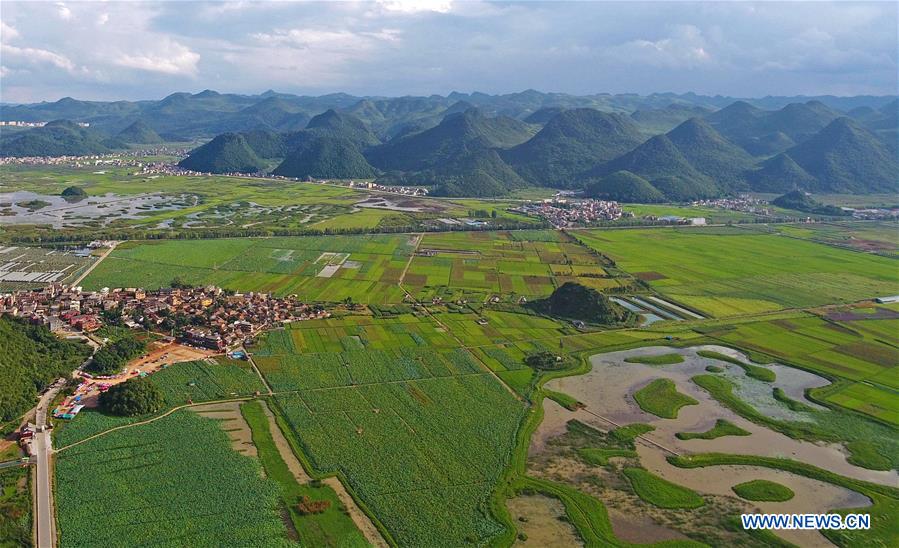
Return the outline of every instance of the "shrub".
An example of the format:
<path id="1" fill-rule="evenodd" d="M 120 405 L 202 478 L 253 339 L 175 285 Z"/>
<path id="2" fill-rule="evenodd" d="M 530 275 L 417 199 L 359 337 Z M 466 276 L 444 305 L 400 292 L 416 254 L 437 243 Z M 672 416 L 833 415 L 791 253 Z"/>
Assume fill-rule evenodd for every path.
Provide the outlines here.
<path id="1" fill-rule="evenodd" d="M 165 399 L 160 389 L 148 379 L 142 378 L 136 378 L 116 385 L 100 395 L 99 402 L 101 409 L 110 414 L 122 416 L 131 416 L 148 414 L 160 411 L 165 406 Z"/>

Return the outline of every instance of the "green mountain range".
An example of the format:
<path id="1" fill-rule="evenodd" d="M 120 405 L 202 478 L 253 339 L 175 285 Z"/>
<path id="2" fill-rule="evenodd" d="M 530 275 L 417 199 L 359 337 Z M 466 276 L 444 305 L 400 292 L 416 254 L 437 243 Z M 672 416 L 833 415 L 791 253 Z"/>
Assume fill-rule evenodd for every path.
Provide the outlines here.
<path id="1" fill-rule="evenodd" d="M 241 134 L 227 133 L 218 136 L 208 143 L 194 150 L 188 157 L 181 161 L 178 165 L 183 168 L 195 171 L 214 173 L 255 173 L 263 170 L 266 164 L 253 150 Z"/>
<path id="2" fill-rule="evenodd" d="M 802 168 L 818 180 L 810 190 L 821 192 L 848 193 L 881 192 L 896 192 L 899 185 L 899 163 L 894 152 L 881 142 L 870 132 L 848 117 L 842 117 L 835 120 L 814 136 L 790 149 L 786 153 Z"/>
<path id="3" fill-rule="evenodd" d="M 141 120 L 138 120 L 117 134 L 116 138 L 124 143 L 135 144 L 158 144 L 163 142 L 163 139 L 151 128 Z"/>
<path id="4" fill-rule="evenodd" d="M 535 185 L 565 188 L 578 187 L 577 175 L 598 163 L 610 160 L 639 144 L 643 139 L 635 124 L 626 116 L 601 112 L 591 109 L 575 109 L 562 112 L 554 117 L 531 139 L 502 153 L 502 157 L 526 180 Z"/>
<path id="5" fill-rule="evenodd" d="M 117 148 L 122 148 L 126 145 L 120 141 L 108 138 L 93 129 L 80 126 L 73 122 L 66 120 L 54 120 L 43 126 L 12 133 L 5 133 L 0 136 L 0 150 L 3 156 L 15 157 L 44 156 L 87 155 L 108 153 Z"/>
<path id="6" fill-rule="evenodd" d="M 281 164 L 274 170 L 272 174 L 303 179 L 309 178 L 318 179 L 366 179 L 375 177 L 375 171 L 353 143 L 347 139 L 331 137 L 318 137 L 302 146 L 289 152 Z"/>
<path id="7" fill-rule="evenodd" d="M 433 193 L 450 196 L 500 196 L 527 185 L 588 191 L 590 195 L 642 201 L 687 200 L 752 190 L 783 193 L 796 188 L 814 192 L 897 192 L 897 170 L 899 107 L 895 97 L 803 98 L 803 102 L 777 97 L 742 101 L 688 94 L 570 96 L 532 91 L 500 95 L 454 93 L 424 97 L 356 97 L 340 93 L 314 97 L 268 92 L 258 95 L 221 94 L 207 89 L 197 94 L 176 93 L 158 101 L 104 103 L 70 99 L 32 105 L 0 105 L 2 118 L 28 121 L 63 113 L 77 120 L 91 120 L 89 129 L 62 119 L 38 128 L 1 127 L 0 156 L 103 154 L 126 146 L 199 136 L 212 139 L 192 152 L 180 165 L 204 172 L 257 172 L 278 164 L 276 173 L 297 177 L 375 177 L 383 183 L 428 186 Z"/>

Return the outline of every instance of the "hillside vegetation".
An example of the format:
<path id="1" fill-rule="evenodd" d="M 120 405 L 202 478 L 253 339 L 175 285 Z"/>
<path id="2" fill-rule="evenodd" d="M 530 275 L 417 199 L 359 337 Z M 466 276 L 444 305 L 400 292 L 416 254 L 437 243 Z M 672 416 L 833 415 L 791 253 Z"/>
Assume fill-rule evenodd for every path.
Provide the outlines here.
<path id="1" fill-rule="evenodd" d="M 67 375 L 82 363 L 90 354 L 90 348 L 80 343 L 57 339 L 46 327 L 33 325 L 7 316 L 0 316 L 0 421 L 5 422 L 13 419 L 21 415 L 36 404 L 38 394 L 56 379 Z"/>

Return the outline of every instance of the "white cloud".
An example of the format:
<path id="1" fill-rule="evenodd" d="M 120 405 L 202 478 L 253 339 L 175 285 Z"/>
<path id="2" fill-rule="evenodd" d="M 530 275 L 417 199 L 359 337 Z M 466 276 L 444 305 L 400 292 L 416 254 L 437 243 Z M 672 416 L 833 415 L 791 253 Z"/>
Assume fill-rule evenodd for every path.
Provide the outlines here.
<path id="1" fill-rule="evenodd" d="M 109 20 L 109 13 L 102 13 L 98 15 L 97 20 L 97 24 L 101 26 L 105 25 Z"/>
<path id="2" fill-rule="evenodd" d="M 151 72 L 173 75 L 182 75 L 195 76 L 197 72 L 197 65 L 201 56 L 187 47 L 170 40 L 163 40 L 157 46 L 155 51 L 147 51 L 143 50 L 139 53 L 121 53 L 114 60 L 115 65 Z"/>
<path id="3" fill-rule="evenodd" d="M 57 9 L 57 14 L 61 19 L 66 20 L 70 20 L 73 18 L 73 14 L 69 8 L 63 2 L 59 2 L 55 4 Z"/>
<path id="4" fill-rule="evenodd" d="M 10 70 L 7 67 L 0 65 L 0 77 L 5 77 L 10 74 Z"/>
<path id="5" fill-rule="evenodd" d="M 48 50 L 35 48 L 21 48 L 5 43 L 0 46 L 0 50 L 7 59 L 19 60 L 27 64 L 49 64 L 65 70 L 71 73 L 75 72 L 76 66 L 71 60 L 64 56 Z"/>
<path id="6" fill-rule="evenodd" d="M 5 42 L 12 40 L 20 36 L 19 32 L 13 27 L 7 24 L 0 20 L 0 41 Z"/>
<path id="7" fill-rule="evenodd" d="M 692 68 L 713 62 L 713 57 L 707 42 L 699 28 L 691 25 L 678 25 L 673 28 L 669 36 L 656 40 L 637 39 L 606 49 L 606 58 L 617 58 L 627 63 L 644 64 L 651 66 L 671 68 Z"/>
<path id="8" fill-rule="evenodd" d="M 410 14 L 412 13 L 427 12 L 447 13 L 453 9 L 453 0 L 377 0 L 377 3 L 383 10 Z"/>

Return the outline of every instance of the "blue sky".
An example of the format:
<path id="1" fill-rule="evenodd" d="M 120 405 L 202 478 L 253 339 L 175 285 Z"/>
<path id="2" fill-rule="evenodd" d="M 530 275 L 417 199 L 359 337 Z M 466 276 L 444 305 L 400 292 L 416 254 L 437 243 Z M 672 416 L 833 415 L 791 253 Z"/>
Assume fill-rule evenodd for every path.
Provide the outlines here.
<path id="1" fill-rule="evenodd" d="M 454 91 L 504 93 L 529 89 L 574 93 L 647 93 L 668 91 L 737 96 L 897 94 L 897 2 L 860 3 L 692 2 L 494 2 L 443 0 L 387 0 L 364 2 L 4 2 L 0 6 L 0 101 L 29 102 L 72 96 L 83 99 L 152 99 L 177 91 L 198 91 L 208 88 L 224 92 L 257 93 L 268 90 L 315 95 L 340 91 L 360 95 L 424 95 Z"/>

